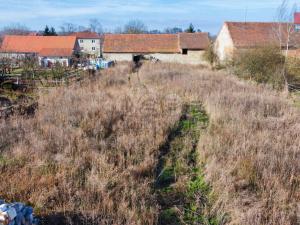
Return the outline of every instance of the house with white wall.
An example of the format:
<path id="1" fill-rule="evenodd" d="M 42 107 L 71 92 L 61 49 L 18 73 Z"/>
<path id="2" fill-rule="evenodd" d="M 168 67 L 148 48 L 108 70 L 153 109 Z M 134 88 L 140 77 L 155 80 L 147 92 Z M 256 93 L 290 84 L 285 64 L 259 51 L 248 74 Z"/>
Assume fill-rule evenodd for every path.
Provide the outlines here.
<path id="1" fill-rule="evenodd" d="M 82 32 L 78 32 L 70 34 L 77 37 L 77 41 L 80 48 L 80 52 L 93 57 L 100 57 L 101 55 L 101 36 L 94 32 L 86 31 Z"/>
<path id="2" fill-rule="evenodd" d="M 0 50 L 0 57 L 6 57 L 14 59 L 21 59 L 27 56 L 34 56 L 38 59 L 38 63 L 43 66 L 47 67 L 52 65 L 58 62 L 65 66 L 70 66 L 75 53 L 79 51 L 79 47 L 76 40 L 76 36 L 35 36 L 27 35 L 29 36 L 13 35 L 6 35 L 2 43 Z"/>

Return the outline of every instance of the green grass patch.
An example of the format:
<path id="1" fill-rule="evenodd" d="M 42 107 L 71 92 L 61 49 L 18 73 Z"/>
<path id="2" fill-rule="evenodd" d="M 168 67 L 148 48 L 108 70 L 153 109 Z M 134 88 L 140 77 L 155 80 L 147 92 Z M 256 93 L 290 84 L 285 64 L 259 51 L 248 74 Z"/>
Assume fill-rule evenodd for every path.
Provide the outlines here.
<path id="1" fill-rule="evenodd" d="M 182 224 L 179 216 L 177 210 L 173 208 L 171 208 L 163 210 L 159 216 L 159 225 L 180 225 Z"/>
<path id="2" fill-rule="evenodd" d="M 201 105 L 195 104 L 186 106 L 184 113 L 175 130 L 174 134 L 170 134 L 172 138 L 168 144 L 169 148 L 166 154 L 162 157 L 161 161 L 163 164 L 161 171 L 157 179 L 156 184 L 158 200 L 161 206 L 162 210 L 159 217 L 160 224 L 209 224 L 216 225 L 218 220 L 206 213 L 208 209 L 211 190 L 209 185 L 205 182 L 202 168 L 199 164 L 200 159 L 197 148 L 197 144 L 202 132 L 204 132 L 208 126 L 209 120 Z"/>
<path id="3" fill-rule="evenodd" d="M 159 188 L 163 188 L 166 187 L 175 182 L 175 172 L 174 168 L 164 168 L 163 170 L 158 177 L 156 182 L 156 186 Z"/>

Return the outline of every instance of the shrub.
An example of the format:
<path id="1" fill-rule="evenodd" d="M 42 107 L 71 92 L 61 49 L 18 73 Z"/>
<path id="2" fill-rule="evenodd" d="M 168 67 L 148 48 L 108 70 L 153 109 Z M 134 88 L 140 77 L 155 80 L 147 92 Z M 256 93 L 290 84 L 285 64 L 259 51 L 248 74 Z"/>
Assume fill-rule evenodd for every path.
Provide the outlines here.
<path id="1" fill-rule="evenodd" d="M 274 88 L 279 89 L 284 88 L 284 79 L 283 72 L 285 61 L 284 57 L 281 52 L 277 47 L 271 46 L 265 46 L 263 47 L 258 47 L 253 49 L 245 50 L 238 52 L 235 56 L 233 62 L 234 70 L 235 74 L 242 78 L 247 79 L 253 80 L 259 83 L 267 83 L 271 84 Z"/>
<path id="2" fill-rule="evenodd" d="M 288 79 L 289 83 L 298 84 L 300 84 L 300 59 L 295 57 L 289 57 L 287 60 L 287 69 Z"/>
<path id="3" fill-rule="evenodd" d="M 209 63 L 211 67 L 213 67 L 217 65 L 219 61 L 218 57 L 214 50 L 214 46 L 211 42 L 208 48 L 205 52 L 203 56 L 205 60 Z"/>

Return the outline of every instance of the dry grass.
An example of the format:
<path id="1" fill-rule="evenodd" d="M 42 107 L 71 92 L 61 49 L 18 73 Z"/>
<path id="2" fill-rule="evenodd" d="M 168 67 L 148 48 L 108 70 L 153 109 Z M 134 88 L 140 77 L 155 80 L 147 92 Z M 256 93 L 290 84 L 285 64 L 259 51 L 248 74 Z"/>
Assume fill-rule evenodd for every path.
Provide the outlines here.
<path id="1" fill-rule="evenodd" d="M 5 130 L 1 135 L 3 158 L 1 165 L 2 179 L 7 181 L 0 186 L 1 197 L 10 200 L 30 201 L 41 214 L 52 214 L 63 213 L 72 215 L 83 213 L 91 222 L 107 224 L 154 224 L 157 218 L 157 210 L 155 198 L 151 192 L 151 187 L 159 146 L 168 134 L 168 129 L 179 119 L 181 108 L 180 104 L 174 105 L 172 101 L 162 93 L 151 89 L 147 90 L 138 87 L 130 90 L 126 76 L 122 77 L 124 71 L 116 69 L 98 79 L 88 80 L 81 84 L 77 84 L 69 88 L 59 88 L 39 98 L 39 109 L 34 119 L 14 118 L 1 124 L 1 130 Z"/>
<path id="2" fill-rule="evenodd" d="M 180 68 L 173 66 L 171 70 L 175 70 L 174 75 L 180 71 L 183 76 L 169 76 L 168 87 L 175 87 L 190 98 L 204 102 L 206 110 L 210 117 L 210 126 L 206 135 L 200 139 L 199 151 L 206 165 L 206 176 L 212 185 L 216 195 L 214 207 L 215 213 L 220 214 L 228 213 L 232 224 L 249 224 L 253 225 L 268 224 L 295 224 L 299 223 L 300 210 L 299 206 L 300 198 L 300 120 L 300 112 L 291 106 L 291 102 L 279 93 L 268 89 L 264 85 L 259 86 L 240 81 L 236 78 L 226 74 Z M 153 69 L 150 80 L 157 77 L 157 69 L 161 75 L 171 73 L 169 66 L 162 68 Z M 144 69 L 150 72 L 150 67 Z"/>
<path id="3" fill-rule="evenodd" d="M 55 215 L 59 213 L 85 215 L 85 220 L 103 224 L 156 224 L 159 210 L 152 189 L 154 178 L 154 172 L 160 145 L 164 142 L 169 130 L 179 118 L 183 102 L 202 101 L 210 117 L 210 124 L 207 132 L 201 139 L 198 147 L 200 155 L 206 165 L 206 178 L 212 185 L 215 194 L 213 212 L 219 215 L 229 214 L 231 224 L 274 224 L 283 225 L 296 224 L 300 198 L 300 129 L 299 114 L 282 95 L 265 87 L 243 82 L 234 77 L 221 72 L 213 72 L 199 68 L 167 64 L 145 64 L 139 74 L 139 79 L 127 79 L 128 68 L 123 65 L 108 71 L 100 78 L 95 78 L 67 88 L 59 88 L 39 98 L 39 109 L 35 117 L 27 119 L 19 117 L 0 123 L 1 130 L 0 139 L 2 156 L 0 162 L 3 183 L 0 184 L 1 197 L 10 200 L 18 200 L 32 203 L 40 214 Z"/>

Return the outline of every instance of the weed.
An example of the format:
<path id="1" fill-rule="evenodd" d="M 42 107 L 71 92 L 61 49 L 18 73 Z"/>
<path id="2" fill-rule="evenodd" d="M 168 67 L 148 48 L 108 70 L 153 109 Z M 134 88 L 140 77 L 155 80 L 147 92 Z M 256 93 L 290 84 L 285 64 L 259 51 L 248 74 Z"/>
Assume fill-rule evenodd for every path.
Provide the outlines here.
<path id="1" fill-rule="evenodd" d="M 157 224 L 164 225 L 180 225 L 182 224 L 177 210 L 173 208 L 168 209 L 164 210 L 163 210 L 159 216 L 159 223 Z"/>

